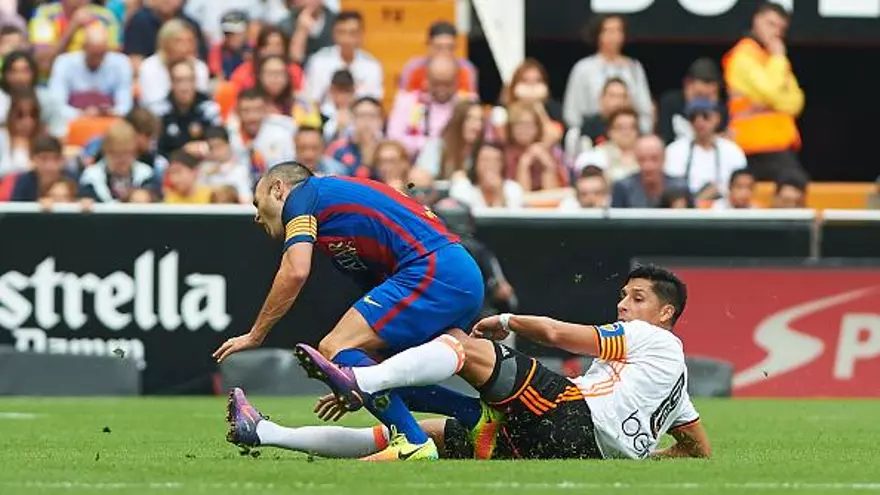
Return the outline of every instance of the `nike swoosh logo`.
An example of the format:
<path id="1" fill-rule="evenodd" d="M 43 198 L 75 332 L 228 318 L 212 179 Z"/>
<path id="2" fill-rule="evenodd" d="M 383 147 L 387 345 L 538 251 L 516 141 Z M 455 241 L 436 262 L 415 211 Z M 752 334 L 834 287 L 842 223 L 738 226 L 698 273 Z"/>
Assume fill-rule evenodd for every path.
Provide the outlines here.
<path id="1" fill-rule="evenodd" d="M 364 300 L 365 303 L 381 308 L 382 306 L 371 298 L 370 296 L 364 296 L 363 300 Z"/>
<path id="2" fill-rule="evenodd" d="M 877 287 L 868 287 L 806 302 L 771 315 L 760 322 L 755 331 L 754 340 L 757 345 L 767 352 L 765 359 L 757 364 L 735 375 L 733 380 L 734 388 L 741 388 L 765 379 L 769 374 L 774 377 L 790 372 L 807 365 L 819 357 L 823 352 L 825 346 L 823 341 L 816 337 L 804 334 L 790 327 L 791 322 L 816 312 L 858 299 L 878 289 Z"/>
<path id="3" fill-rule="evenodd" d="M 420 449 L 415 449 L 408 453 L 405 453 L 401 451 L 398 452 L 398 459 L 401 460 L 407 460 L 417 453 Z"/>

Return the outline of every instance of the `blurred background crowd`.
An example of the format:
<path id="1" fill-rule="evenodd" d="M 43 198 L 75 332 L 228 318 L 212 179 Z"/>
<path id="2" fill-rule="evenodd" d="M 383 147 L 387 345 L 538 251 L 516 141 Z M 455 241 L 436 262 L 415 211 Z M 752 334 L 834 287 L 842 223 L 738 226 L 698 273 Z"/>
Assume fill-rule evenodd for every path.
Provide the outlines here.
<path id="1" fill-rule="evenodd" d="M 6 0 L 0 3 L 0 201 L 111 203 L 250 203 L 254 183 L 273 162 L 294 157 L 316 173 L 375 178 L 431 204 L 448 197 L 469 207 L 578 209 L 585 208 L 805 208 L 809 178 L 797 159 L 801 144 L 797 122 L 806 102 L 784 40 L 791 16 L 773 2 L 759 5 L 746 34 L 721 59 L 699 58 L 690 65 L 680 88 L 658 95 L 651 92 L 651 72 L 626 54 L 627 18 L 618 14 L 589 18 L 589 54 L 570 68 L 562 100 L 553 99 L 548 72 L 539 60 L 525 59 L 496 98 L 480 100 L 477 67 L 460 55 L 462 39 L 450 20 L 437 20 L 425 34 L 425 52 L 393 72 L 363 47 L 368 26 L 360 12 L 342 10 L 338 2 L 317 0 L 106 0 L 103 4 L 74 0 L 40 3 Z"/>

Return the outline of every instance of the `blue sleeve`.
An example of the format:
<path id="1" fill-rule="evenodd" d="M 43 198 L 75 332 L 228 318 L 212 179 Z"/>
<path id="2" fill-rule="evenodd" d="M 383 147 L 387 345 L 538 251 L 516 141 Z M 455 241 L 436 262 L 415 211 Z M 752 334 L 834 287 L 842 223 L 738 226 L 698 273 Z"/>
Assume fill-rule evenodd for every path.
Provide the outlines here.
<path id="1" fill-rule="evenodd" d="M 317 184 L 314 177 L 292 191 L 287 198 L 282 211 L 282 220 L 285 226 L 285 237 L 283 251 L 287 250 L 294 244 L 302 242 L 314 243 L 317 238 L 317 223 L 316 212 L 318 200 Z"/>

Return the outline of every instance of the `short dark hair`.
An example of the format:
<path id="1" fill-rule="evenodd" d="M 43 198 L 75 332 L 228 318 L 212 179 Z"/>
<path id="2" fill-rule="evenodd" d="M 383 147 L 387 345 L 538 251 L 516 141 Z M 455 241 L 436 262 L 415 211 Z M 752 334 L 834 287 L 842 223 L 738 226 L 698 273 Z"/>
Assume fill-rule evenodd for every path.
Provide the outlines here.
<path id="1" fill-rule="evenodd" d="M 381 101 L 376 98 L 369 96 L 363 96 L 356 99 L 351 105 L 352 110 L 362 104 L 367 103 L 377 107 L 381 109 L 382 105 Z"/>
<path id="2" fill-rule="evenodd" d="M 693 208 L 694 204 L 693 197 L 688 189 L 682 188 L 673 188 L 665 190 L 662 194 L 659 205 L 659 208 L 671 208 L 676 201 L 683 199 L 686 201 L 687 208 Z"/>
<path id="3" fill-rule="evenodd" d="M 316 133 L 320 136 L 323 142 L 323 133 L 320 127 L 312 126 L 307 125 L 299 127 L 296 133 L 296 136 L 307 133 Z"/>
<path id="4" fill-rule="evenodd" d="M 360 12 L 351 10 L 343 10 L 338 13 L 336 18 L 334 24 L 335 25 L 348 21 L 355 20 L 363 27 L 364 21 L 363 17 Z"/>
<path id="5" fill-rule="evenodd" d="M 607 122 L 608 128 L 612 127 L 614 122 L 619 118 L 623 116 L 631 116 L 635 118 L 638 123 L 639 118 L 639 114 L 634 108 L 626 106 L 615 110 L 608 116 Z"/>
<path id="6" fill-rule="evenodd" d="M 5 25 L 2 27 L 0 27 L 0 37 L 15 34 L 25 36 L 25 33 L 21 29 L 16 26 L 12 25 Z"/>
<path id="7" fill-rule="evenodd" d="M 689 67 L 685 77 L 688 79 L 710 83 L 716 83 L 721 81 L 722 77 L 718 64 L 713 60 L 707 57 L 702 57 L 694 61 Z"/>
<path id="8" fill-rule="evenodd" d="M 287 185 L 291 187 L 303 182 L 315 175 L 309 168 L 302 164 L 293 160 L 289 160 L 274 165 L 264 174 L 263 179 L 270 180 L 280 179 Z"/>
<path id="9" fill-rule="evenodd" d="M 791 171 L 780 174 L 775 181 L 775 193 L 778 194 L 785 186 L 793 187 L 803 193 L 806 193 L 809 179 L 805 174 L 798 172 Z"/>
<path id="10" fill-rule="evenodd" d="M 210 126 L 205 130 L 204 137 L 205 141 L 212 139 L 219 139 L 223 141 L 228 143 L 230 139 L 229 134 L 226 128 L 221 126 Z"/>
<path id="11" fill-rule="evenodd" d="M 586 27 L 585 32 L 587 42 L 593 46 L 598 47 L 600 35 L 605 24 L 608 20 L 615 19 L 619 19 L 623 25 L 624 37 L 626 34 L 628 26 L 626 17 L 621 14 L 600 14 L 591 18 Z"/>
<path id="12" fill-rule="evenodd" d="M 732 172 L 729 181 L 729 187 L 731 187 L 738 178 L 748 176 L 754 179 L 754 175 L 751 171 L 746 168 L 742 168 L 736 170 Z"/>
<path id="13" fill-rule="evenodd" d="M 777 14 L 787 20 L 791 19 L 791 14 L 786 8 L 779 4 L 775 2 L 769 1 L 765 1 L 757 7 L 755 12 L 754 17 L 768 12 L 772 12 Z"/>
<path id="14" fill-rule="evenodd" d="M 651 264 L 637 266 L 630 271 L 625 282 L 628 283 L 632 280 L 637 279 L 644 279 L 652 282 L 652 290 L 662 303 L 672 305 L 674 309 L 672 320 L 674 326 L 685 309 L 687 301 L 687 285 L 672 272 L 664 268 Z"/>
<path id="15" fill-rule="evenodd" d="M 627 84 L 622 78 L 618 77 L 612 77 L 607 79 L 604 84 L 602 88 L 602 94 L 604 95 L 607 91 L 611 85 L 618 84 L 622 85 L 629 93 L 629 89 Z"/>
<path id="16" fill-rule="evenodd" d="M 457 36 L 457 30 L 455 26 L 451 23 L 447 21 L 436 21 L 430 25 L 428 32 L 428 38 L 432 39 L 438 36 L 448 35 L 453 36 Z"/>
<path id="17" fill-rule="evenodd" d="M 200 161 L 195 156 L 181 149 L 172 152 L 169 157 L 169 163 L 178 163 L 192 169 L 198 167 Z"/>
<path id="18" fill-rule="evenodd" d="M 247 100 L 265 100 L 265 95 L 259 90 L 255 88 L 250 88 L 244 90 L 239 93 L 237 100 L 239 102 Z"/>
<path id="19" fill-rule="evenodd" d="M 347 69 L 340 69 L 333 73 L 331 80 L 331 86 L 342 89 L 354 91 L 355 87 L 355 81 L 351 72 Z"/>
<path id="20" fill-rule="evenodd" d="M 600 178 L 607 181 L 604 171 L 599 167 L 595 165 L 586 165 L 581 171 L 578 178 L 580 179 L 595 178 Z"/>
<path id="21" fill-rule="evenodd" d="M 63 147 L 60 141 L 54 137 L 46 135 L 41 135 L 34 138 L 31 151 L 34 155 L 42 153 L 51 153 L 61 155 L 63 151 Z"/>
<path id="22" fill-rule="evenodd" d="M 0 89 L 9 94 L 12 90 L 7 80 L 9 72 L 17 61 L 24 60 L 28 65 L 34 79 L 34 84 L 39 76 L 39 71 L 37 63 L 34 57 L 29 51 L 23 50 L 19 50 L 8 53 L 3 62 L 2 69 L 0 69 Z"/>
<path id="23" fill-rule="evenodd" d="M 151 112 L 146 108 L 137 106 L 133 108 L 126 114 L 125 119 L 135 130 L 136 133 L 145 136 L 156 136 L 160 130 L 160 120 Z"/>

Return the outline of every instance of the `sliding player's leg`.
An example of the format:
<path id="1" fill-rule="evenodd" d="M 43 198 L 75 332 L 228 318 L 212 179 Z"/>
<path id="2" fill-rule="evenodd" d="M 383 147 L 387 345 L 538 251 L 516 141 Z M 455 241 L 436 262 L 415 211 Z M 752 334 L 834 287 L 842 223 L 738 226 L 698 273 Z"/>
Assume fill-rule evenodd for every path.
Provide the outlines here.
<path id="1" fill-rule="evenodd" d="M 321 426 L 287 427 L 279 425 L 267 419 L 249 402 L 241 389 L 236 388 L 231 391 L 227 405 L 227 420 L 228 424 L 227 441 L 243 447 L 251 447 L 269 446 L 331 458 L 358 458 L 381 451 L 388 446 L 390 438 L 388 427 L 378 425 L 371 428 L 350 428 L 335 426 Z M 420 425 L 432 438 L 438 447 L 441 455 L 445 452 L 444 446 L 445 420 L 423 420 Z M 455 446 L 459 452 L 468 447 L 459 442 Z"/>

